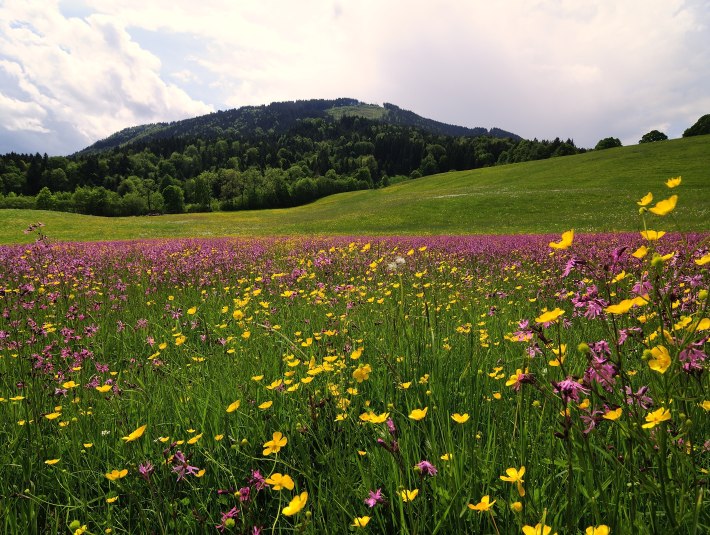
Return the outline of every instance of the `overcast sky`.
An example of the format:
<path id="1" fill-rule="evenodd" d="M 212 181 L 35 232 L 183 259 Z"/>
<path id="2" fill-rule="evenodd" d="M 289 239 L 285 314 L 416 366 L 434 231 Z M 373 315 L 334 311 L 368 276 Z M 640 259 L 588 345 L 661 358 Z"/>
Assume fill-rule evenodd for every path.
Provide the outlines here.
<path id="1" fill-rule="evenodd" d="M 37 152 L 55 155 L 72 153 L 127 126 L 192 117 L 218 110 L 295 99 L 351 97 L 370 103 L 389 102 L 431 119 L 471 127 L 499 127 L 531 139 L 573 138 L 578 146 L 593 147 L 600 138 L 616 136 L 626 145 L 636 143 L 644 133 L 656 128 L 674 139 L 710 109 L 710 0 L 428 0 L 34 0 L 0 0 L 0 152 Z"/>

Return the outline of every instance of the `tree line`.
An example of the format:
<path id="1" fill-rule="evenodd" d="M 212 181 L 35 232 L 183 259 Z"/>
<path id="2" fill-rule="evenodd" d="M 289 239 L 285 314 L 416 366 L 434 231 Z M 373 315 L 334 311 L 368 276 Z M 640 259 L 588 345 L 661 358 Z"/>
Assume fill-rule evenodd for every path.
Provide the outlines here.
<path id="1" fill-rule="evenodd" d="M 485 136 L 457 136 L 436 134 L 418 128 L 345 115 L 337 119 L 309 118 L 298 120 L 286 131 L 256 129 L 248 135 L 225 132 L 213 138 L 186 135 L 132 143 L 99 152 L 62 156 L 11 153 L 0 156 L 0 208 L 33 208 L 109 216 L 138 215 L 192 211 L 234 210 L 288 207 L 307 203 L 324 196 L 347 191 L 383 187 L 393 183 L 452 170 L 464 170 L 576 154 L 586 151 L 569 140 L 530 140 Z"/>

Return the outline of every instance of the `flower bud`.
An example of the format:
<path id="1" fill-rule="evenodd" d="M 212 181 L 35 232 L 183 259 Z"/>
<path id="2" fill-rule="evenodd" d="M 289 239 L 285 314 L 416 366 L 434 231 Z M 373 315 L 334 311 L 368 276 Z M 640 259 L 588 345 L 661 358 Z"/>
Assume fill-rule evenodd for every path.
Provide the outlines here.
<path id="1" fill-rule="evenodd" d="M 700 290 L 698 294 L 698 298 L 699 300 L 703 300 L 707 299 L 708 295 L 708 290 L 704 289 L 702 290 Z"/>
<path id="2" fill-rule="evenodd" d="M 590 352 L 590 348 L 588 344 L 584 342 L 583 342 L 579 344 L 577 348 L 579 352 L 583 354 L 587 354 Z"/>
<path id="3" fill-rule="evenodd" d="M 517 513 L 519 513 L 522 511 L 523 507 L 521 502 L 517 501 L 513 503 L 512 503 L 510 507 L 511 507 L 511 510 Z"/>
<path id="4" fill-rule="evenodd" d="M 227 529 L 229 529 L 233 528 L 236 524 L 235 520 L 233 518 L 229 518 L 225 520 L 224 524 Z"/>
<path id="5" fill-rule="evenodd" d="M 654 256 L 651 261 L 651 265 L 654 267 L 658 267 L 663 265 L 663 258 L 659 255 L 654 255 Z"/>
<path id="6" fill-rule="evenodd" d="M 81 525 L 80 521 L 75 519 L 69 525 L 69 529 L 73 532 L 77 530 L 81 527 Z"/>
<path id="7" fill-rule="evenodd" d="M 643 351 L 642 358 L 645 361 L 649 360 L 653 356 L 651 351 L 650 349 L 646 349 Z"/>

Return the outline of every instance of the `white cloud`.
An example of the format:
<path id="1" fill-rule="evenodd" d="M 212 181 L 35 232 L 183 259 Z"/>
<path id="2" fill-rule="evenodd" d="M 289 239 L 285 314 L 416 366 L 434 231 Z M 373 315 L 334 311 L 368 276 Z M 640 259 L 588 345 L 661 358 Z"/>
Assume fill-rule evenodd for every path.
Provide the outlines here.
<path id="1" fill-rule="evenodd" d="M 2 92 L 14 101 L 36 103 L 51 118 L 72 123 L 89 142 L 130 124 L 175 119 L 223 108 L 285 100 L 350 96 L 370 102 L 391 102 L 431 118 L 468 126 L 497 126 L 531 138 L 573 137 L 578 144 L 592 147 L 601 137 L 614 136 L 631 143 L 659 124 L 669 136 L 677 136 L 710 108 L 706 87 L 710 87 L 710 8 L 704 0 L 627 0 L 623 2 L 554 0 L 492 2 L 457 0 L 435 2 L 388 1 L 268 0 L 157 0 L 7 1 L 0 8 L 0 57 L 22 67 L 16 81 L 21 95 Z M 163 35 L 176 42 L 198 41 L 200 49 L 176 58 L 142 40 L 149 31 L 156 43 Z M 83 18 L 61 16 L 60 7 L 81 14 Z"/>
<path id="2" fill-rule="evenodd" d="M 66 132 L 52 131 L 50 125 L 74 128 L 84 145 L 68 147 L 67 151 L 75 150 L 127 126 L 143 123 L 182 118 L 209 112 L 211 107 L 191 97 L 177 87 L 162 80 L 159 75 L 160 59 L 142 49 L 132 40 L 126 30 L 109 17 L 97 13 L 83 19 L 61 16 L 57 2 L 11 0 L 4 3 L 0 11 L 0 58 L 3 68 L 14 76 L 17 84 L 13 89 L 22 93 L 23 99 L 5 97 L 5 101 L 16 102 L 16 106 L 4 106 L 11 124 L 21 125 L 28 108 L 22 102 L 33 102 L 34 121 L 25 122 L 33 131 L 63 136 Z"/>

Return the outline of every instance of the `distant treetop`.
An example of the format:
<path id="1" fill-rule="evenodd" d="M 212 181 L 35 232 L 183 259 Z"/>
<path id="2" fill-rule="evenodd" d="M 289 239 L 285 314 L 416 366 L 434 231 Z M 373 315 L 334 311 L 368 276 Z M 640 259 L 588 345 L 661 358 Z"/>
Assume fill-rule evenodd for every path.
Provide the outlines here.
<path id="1" fill-rule="evenodd" d="M 707 114 L 699 118 L 697 122 L 683 133 L 683 137 L 690 137 L 694 136 L 710 134 L 710 114 Z"/>

